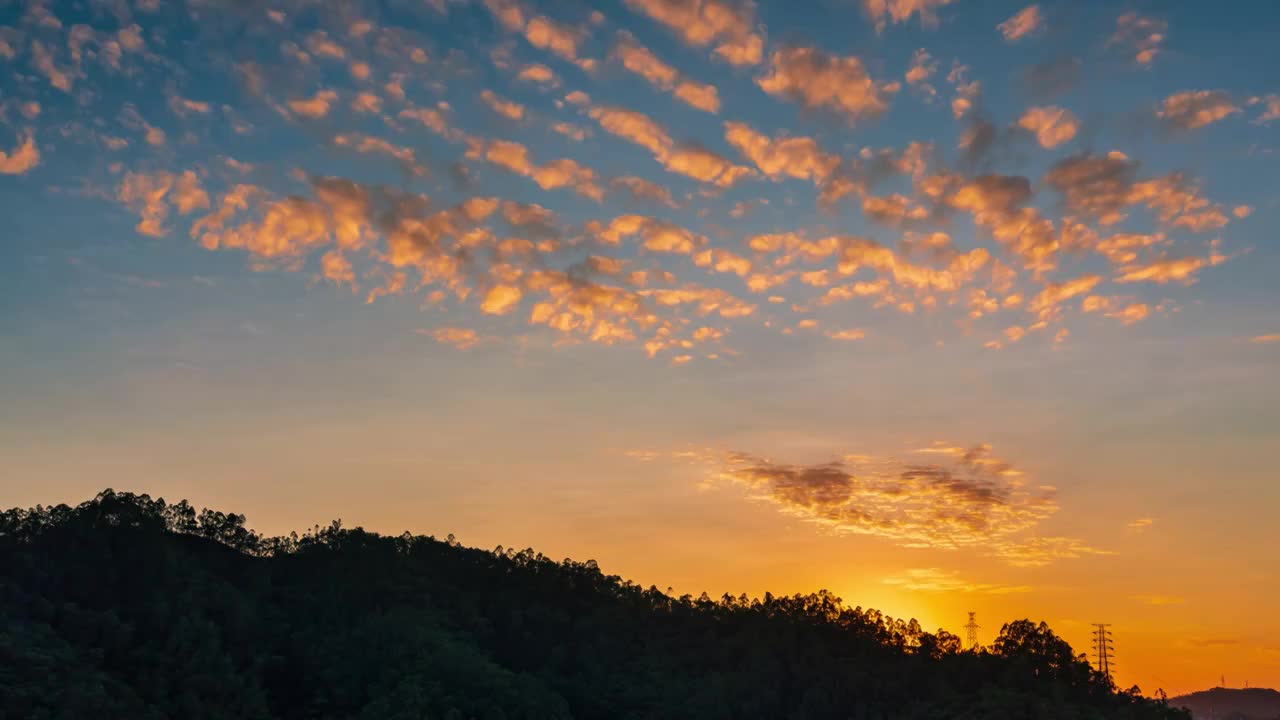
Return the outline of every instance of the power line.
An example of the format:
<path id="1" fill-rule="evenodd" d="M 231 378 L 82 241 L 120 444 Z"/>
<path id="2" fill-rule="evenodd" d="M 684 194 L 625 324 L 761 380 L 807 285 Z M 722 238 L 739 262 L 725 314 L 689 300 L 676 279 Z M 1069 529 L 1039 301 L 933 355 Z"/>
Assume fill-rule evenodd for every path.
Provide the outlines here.
<path id="1" fill-rule="evenodd" d="M 1114 648 L 1109 623 L 1093 623 L 1094 630 L 1092 643 L 1097 663 L 1096 669 L 1107 678 L 1108 682 L 1113 682 L 1112 667 L 1114 663 Z"/>
<path id="2" fill-rule="evenodd" d="M 977 632 L 980 627 L 976 622 L 974 611 L 968 611 L 969 621 L 964 627 L 967 631 L 967 645 L 969 649 L 976 649 L 978 646 L 978 637 Z"/>

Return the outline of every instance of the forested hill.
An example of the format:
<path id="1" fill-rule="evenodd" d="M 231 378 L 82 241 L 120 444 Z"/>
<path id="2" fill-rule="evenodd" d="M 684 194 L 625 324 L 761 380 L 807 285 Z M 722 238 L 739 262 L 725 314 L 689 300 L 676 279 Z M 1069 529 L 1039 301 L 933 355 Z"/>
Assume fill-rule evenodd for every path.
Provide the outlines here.
<path id="1" fill-rule="evenodd" d="M 1235 688 L 1218 687 L 1196 692 L 1169 699 L 1170 704 L 1190 710 L 1195 720 L 1280 720 L 1280 692 L 1267 688 Z"/>
<path id="2" fill-rule="evenodd" d="M 80 506 L 11 510 L 0 515 L 0 720 L 55 718 L 377 718 L 400 719 L 633 718 L 767 719 L 1032 718 L 1187 718 L 1182 712 L 1109 685 L 1044 624 L 1020 621 L 1007 624 L 992 647 L 964 653 L 956 636 L 843 605 L 831 594 L 756 599 L 673 597 L 603 574 L 593 562 L 555 562 L 532 551 L 483 551 L 428 537 L 379 535 L 334 524 L 297 536 L 265 539 L 247 529 L 243 517 L 108 490 Z"/>

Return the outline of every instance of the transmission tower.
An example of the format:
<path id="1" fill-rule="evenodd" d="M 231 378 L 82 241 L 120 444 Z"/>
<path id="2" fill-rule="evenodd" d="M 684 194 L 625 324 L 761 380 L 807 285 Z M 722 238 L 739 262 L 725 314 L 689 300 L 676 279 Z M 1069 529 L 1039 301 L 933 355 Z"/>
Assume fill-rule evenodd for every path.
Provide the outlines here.
<path id="1" fill-rule="evenodd" d="M 1097 670 L 1106 677 L 1109 682 L 1113 680 L 1112 667 L 1114 663 L 1114 648 L 1109 623 L 1094 623 L 1095 630 L 1092 643 L 1097 661 Z"/>
<path id="2" fill-rule="evenodd" d="M 975 611 L 968 611 L 969 618 L 968 622 L 964 627 L 967 632 L 967 645 L 969 649 L 976 649 L 978 646 L 978 637 L 977 632 L 980 627 L 976 622 Z"/>

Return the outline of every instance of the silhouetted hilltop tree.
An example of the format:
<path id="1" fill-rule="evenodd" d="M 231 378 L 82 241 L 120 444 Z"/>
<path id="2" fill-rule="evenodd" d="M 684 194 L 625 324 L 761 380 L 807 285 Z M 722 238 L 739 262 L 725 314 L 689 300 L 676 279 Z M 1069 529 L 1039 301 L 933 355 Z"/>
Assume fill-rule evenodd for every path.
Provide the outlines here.
<path id="1" fill-rule="evenodd" d="M 860 608 L 849 608 L 827 591 L 787 597 L 676 597 L 602 573 L 594 562 L 554 561 L 530 549 L 482 551 L 418 535 L 382 536 L 336 523 L 285 537 L 263 537 L 246 527 L 244 516 L 108 490 L 83 505 L 11 510 L 0 514 L 0 720 L 59 718 L 425 718 L 440 719 L 671 718 L 884 720 L 906 718 L 1174 719 L 1188 716 L 1132 691 L 1118 692 L 1045 625 L 1022 621 L 1007 624 L 989 651 L 963 651 L 958 637 Z"/>

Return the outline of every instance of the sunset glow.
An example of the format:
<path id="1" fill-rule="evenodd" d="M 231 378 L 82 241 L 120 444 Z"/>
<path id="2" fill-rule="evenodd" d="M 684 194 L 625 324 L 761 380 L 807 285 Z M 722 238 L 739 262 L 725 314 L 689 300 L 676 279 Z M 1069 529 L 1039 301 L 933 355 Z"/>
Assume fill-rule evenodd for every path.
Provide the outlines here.
<path id="1" fill-rule="evenodd" d="M 215 0 L 21 0 L 0 6 L 0 507 L 82 501 L 106 486 L 243 512 L 259 531 L 282 534 L 336 518 L 380 532 L 452 533 L 470 547 L 532 547 L 675 593 L 786 594 L 827 588 L 848 602 L 958 633 L 973 610 L 989 643 L 1006 620 L 1042 619 L 1084 653 L 1092 623 L 1112 623 L 1120 685 L 1176 694 L 1226 684 L 1280 687 L 1276 518 L 1280 495 L 1280 249 L 1280 9 L 1256 2 L 1226 12 L 1207 3 L 868 0 L 786 3 L 743 0 L 393 0 L 226 2 Z"/>

